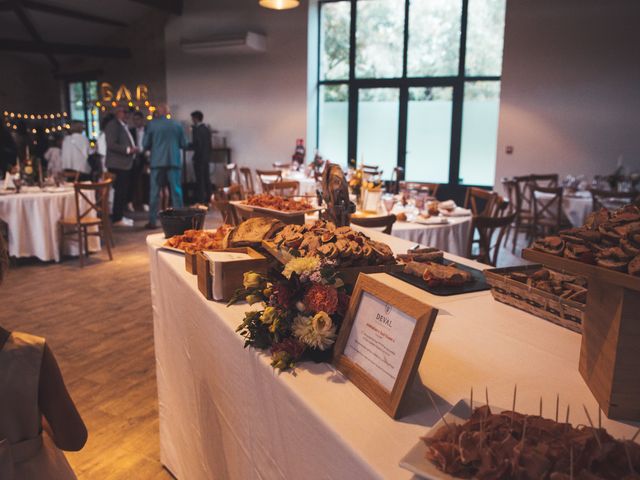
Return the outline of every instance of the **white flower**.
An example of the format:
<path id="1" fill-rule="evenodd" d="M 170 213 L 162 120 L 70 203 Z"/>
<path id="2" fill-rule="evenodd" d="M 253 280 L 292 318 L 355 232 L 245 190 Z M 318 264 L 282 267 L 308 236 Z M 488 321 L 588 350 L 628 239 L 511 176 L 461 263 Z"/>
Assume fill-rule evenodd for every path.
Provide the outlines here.
<path id="1" fill-rule="evenodd" d="M 331 317 L 325 312 L 319 312 L 313 317 L 299 315 L 295 317 L 292 329 L 294 336 L 298 338 L 301 342 L 313 348 L 324 350 L 331 346 L 335 342 L 336 334 L 336 329 L 332 322 Z"/>
<path id="2" fill-rule="evenodd" d="M 315 256 L 309 257 L 303 257 L 295 258 L 291 260 L 286 264 L 284 269 L 282 273 L 288 280 L 291 276 L 294 272 L 300 276 L 304 274 L 308 275 L 312 272 L 316 270 L 320 267 L 320 261 L 319 257 Z"/>

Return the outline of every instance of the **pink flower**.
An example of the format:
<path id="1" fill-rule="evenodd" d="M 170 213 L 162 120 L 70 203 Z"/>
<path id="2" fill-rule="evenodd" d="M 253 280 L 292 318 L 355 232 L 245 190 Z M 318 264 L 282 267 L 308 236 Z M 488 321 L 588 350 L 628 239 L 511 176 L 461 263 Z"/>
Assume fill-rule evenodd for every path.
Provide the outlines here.
<path id="1" fill-rule="evenodd" d="M 327 285 L 315 284 L 306 292 L 304 299 L 304 303 L 310 311 L 316 312 L 323 311 L 330 315 L 336 312 L 338 305 L 338 292 L 334 287 Z"/>

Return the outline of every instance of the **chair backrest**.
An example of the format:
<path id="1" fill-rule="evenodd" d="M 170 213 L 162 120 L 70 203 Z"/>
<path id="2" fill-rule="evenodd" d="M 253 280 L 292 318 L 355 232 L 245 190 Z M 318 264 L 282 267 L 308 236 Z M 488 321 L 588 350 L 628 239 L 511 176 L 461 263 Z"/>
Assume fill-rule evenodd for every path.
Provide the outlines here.
<path id="1" fill-rule="evenodd" d="M 236 184 L 223 188 L 222 193 L 223 191 L 223 196 L 222 200 L 230 201 L 231 200 L 241 200 L 244 198 L 242 186 L 239 184 Z"/>
<path id="2" fill-rule="evenodd" d="M 276 169 L 280 170 L 288 168 L 292 167 L 291 166 L 291 162 L 274 162 L 272 165 L 273 168 Z"/>
<path id="3" fill-rule="evenodd" d="M 84 217 L 92 216 L 101 218 L 104 224 L 109 223 L 109 193 L 112 183 L 111 178 L 104 181 L 92 183 L 74 183 L 74 187 L 76 208 L 76 221 L 79 225 Z M 88 205 L 84 210 L 81 210 L 81 199 Z M 87 192 L 94 192 L 93 197 Z"/>
<path id="4" fill-rule="evenodd" d="M 530 183 L 535 185 L 541 187 L 553 188 L 558 186 L 559 176 L 558 174 L 532 174 L 528 177 L 530 177 Z"/>
<path id="5" fill-rule="evenodd" d="M 383 170 L 377 166 L 369 165 L 362 165 L 363 179 L 367 181 L 376 181 L 381 179 L 382 177 Z"/>
<path id="6" fill-rule="evenodd" d="M 240 167 L 240 171 L 244 177 L 245 189 L 247 195 L 251 195 L 255 194 L 255 190 L 253 180 L 253 176 L 250 167 Z"/>
<path id="7" fill-rule="evenodd" d="M 514 220 L 516 216 L 517 212 L 513 212 L 508 215 L 500 217 L 476 216 L 472 217 L 472 226 L 467 246 L 467 257 L 494 266 L 496 266 L 499 252 L 506 229 Z M 478 255 L 473 255 L 472 251 L 475 230 L 478 232 L 478 239 L 479 251 Z"/>
<path id="8" fill-rule="evenodd" d="M 478 187 L 468 187 L 466 193 L 464 208 L 470 209 L 473 215 L 480 215 L 489 217 L 494 215 L 495 204 L 499 196 L 494 192 L 489 191 Z"/>
<path id="9" fill-rule="evenodd" d="M 396 216 L 393 214 L 384 216 L 366 217 L 360 217 L 352 216 L 350 220 L 353 224 L 368 228 L 383 228 L 382 233 L 391 234 L 392 228 L 396 220 Z"/>
<path id="10" fill-rule="evenodd" d="M 227 178 L 229 185 L 233 185 L 234 183 L 239 184 L 240 184 L 240 177 L 239 170 L 237 164 L 233 163 L 230 163 L 225 165 L 226 170 L 227 174 Z"/>
<path id="11" fill-rule="evenodd" d="M 560 229 L 562 221 L 562 201 L 563 191 L 562 187 L 543 187 L 532 184 L 531 189 L 533 196 L 534 229 L 537 227 L 543 219 L 547 225 L 554 227 L 556 231 Z"/>
<path id="12" fill-rule="evenodd" d="M 76 170 L 70 169 L 64 169 L 61 173 L 62 178 L 67 182 L 77 182 L 79 178 L 80 172 Z"/>
<path id="13" fill-rule="evenodd" d="M 592 197 L 592 205 L 593 211 L 597 211 L 606 206 L 606 199 L 613 199 L 619 201 L 624 201 L 628 203 L 634 202 L 639 196 L 639 192 L 635 191 L 629 192 L 623 192 L 595 189 L 589 189 Z"/>
<path id="14" fill-rule="evenodd" d="M 281 170 L 262 170 L 256 169 L 256 174 L 261 184 L 263 192 L 265 191 L 265 185 L 270 183 L 279 182 L 283 181 Z"/>
<path id="15" fill-rule="evenodd" d="M 227 200 L 212 200 L 211 205 L 212 209 L 219 211 L 221 215 L 223 223 L 232 225 L 236 226 L 240 223 L 237 216 L 235 207 Z"/>
<path id="16" fill-rule="evenodd" d="M 285 197 L 298 196 L 300 189 L 300 183 L 297 181 L 280 181 L 278 182 L 268 183 L 264 185 L 264 192 L 282 196 Z"/>

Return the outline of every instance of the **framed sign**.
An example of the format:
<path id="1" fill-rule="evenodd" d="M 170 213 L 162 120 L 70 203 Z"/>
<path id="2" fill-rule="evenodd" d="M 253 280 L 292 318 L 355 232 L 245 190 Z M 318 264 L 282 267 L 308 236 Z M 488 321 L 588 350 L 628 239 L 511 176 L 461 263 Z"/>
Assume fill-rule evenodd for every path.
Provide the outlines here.
<path id="1" fill-rule="evenodd" d="M 381 189 L 375 190 L 364 189 L 363 194 L 362 207 L 362 211 L 369 213 L 377 213 L 381 201 L 382 193 L 383 193 Z"/>
<path id="2" fill-rule="evenodd" d="M 396 418 L 405 393 L 412 382 L 439 310 L 368 275 L 360 273 L 341 330 L 334 349 L 334 363 L 338 369 L 392 418 Z"/>

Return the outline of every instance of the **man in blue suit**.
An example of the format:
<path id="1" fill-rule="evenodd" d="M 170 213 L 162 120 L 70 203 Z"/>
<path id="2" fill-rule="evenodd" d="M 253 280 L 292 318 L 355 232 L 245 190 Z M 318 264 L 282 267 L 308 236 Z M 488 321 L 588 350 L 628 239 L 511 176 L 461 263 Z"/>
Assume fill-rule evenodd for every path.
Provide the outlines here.
<path id="1" fill-rule="evenodd" d="M 150 179 L 150 198 L 149 221 L 145 228 L 152 229 L 157 228 L 156 223 L 158 214 L 160 190 L 164 185 L 168 184 L 171 195 L 172 206 L 177 209 L 183 206 L 181 179 L 182 168 L 181 149 L 187 148 L 187 141 L 184 130 L 178 122 L 167 117 L 170 113 L 167 104 L 162 104 L 157 107 L 158 117 L 151 121 L 147 126 L 143 142 L 145 150 L 151 150 L 150 163 L 151 170 Z"/>

